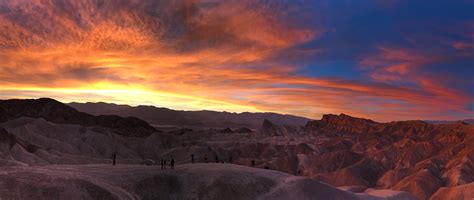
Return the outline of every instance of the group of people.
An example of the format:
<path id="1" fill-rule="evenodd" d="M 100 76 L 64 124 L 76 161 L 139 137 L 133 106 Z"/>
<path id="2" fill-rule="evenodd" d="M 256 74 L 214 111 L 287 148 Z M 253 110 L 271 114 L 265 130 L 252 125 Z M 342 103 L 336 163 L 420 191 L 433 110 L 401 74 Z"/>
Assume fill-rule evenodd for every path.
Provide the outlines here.
<path id="1" fill-rule="evenodd" d="M 167 159 L 166 158 L 162 158 L 161 161 L 161 170 L 166 169 L 167 161 Z M 170 162 L 170 168 L 174 170 L 175 162 L 174 158 L 171 158 L 169 164 Z M 215 162 L 218 163 L 224 163 L 224 160 L 219 160 L 219 158 L 217 154 L 215 157 Z M 114 153 L 113 156 L 113 165 L 117 164 L 116 163 L 116 153 Z M 195 158 L 194 154 L 191 154 L 191 162 L 194 163 L 195 163 Z M 255 160 L 251 160 L 251 163 L 250 163 L 252 167 L 255 167 Z M 204 162 L 207 163 L 208 163 L 207 153 L 204 158 Z M 232 163 L 232 157 L 231 155 L 228 159 L 228 163 Z M 301 173 L 300 169 L 299 171 L 298 169 L 297 175 L 300 175 Z M 266 169 L 270 169 L 269 166 L 265 166 L 264 168 Z"/>
<path id="2" fill-rule="evenodd" d="M 167 161 L 167 159 L 166 158 L 162 158 L 161 161 L 161 169 L 166 169 Z M 170 168 L 174 170 L 175 162 L 174 158 L 171 158 L 169 164 L 170 162 Z M 215 162 L 218 163 L 224 163 L 224 160 L 220 160 L 217 154 L 215 157 Z M 117 164 L 116 163 L 116 153 L 114 153 L 113 156 L 113 165 Z M 195 163 L 195 158 L 194 154 L 191 154 L 191 162 L 194 163 Z M 205 154 L 204 161 L 206 163 L 208 163 L 208 159 L 207 154 Z M 255 165 L 255 160 L 251 160 L 251 166 L 254 167 Z M 228 161 L 230 163 L 232 163 L 232 156 L 229 156 Z M 269 169 L 269 167 L 265 165 L 265 169 Z M 300 174 L 300 171 L 298 171 L 298 174 Z"/>
<path id="3" fill-rule="evenodd" d="M 218 163 L 223 163 L 226 161 L 223 159 L 219 159 L 218 155 L 216 155 L 215 158 L 215 162 Z M 191 154 L 191 163 L 195 163 L 195 158 L 194 154 Z M 208 163 L 208 157 L 206 153 L 204 157 L 204 162 L 207 163 Z M 232 163 L 232 156 L 229 156 L 228 161 L 228 163 Z"/>
<path id="4" fill-rule="evenodd" d="M 166 169 L 167 161 L 167 160 L 168 159 L 164 158 L 162 159 L 161 160 L 161 169 Z M 170 168 L 173 169 L 174 169 L 175 163 L 175 162 L 174 158 L 171 158 L 170 163 Z"/>

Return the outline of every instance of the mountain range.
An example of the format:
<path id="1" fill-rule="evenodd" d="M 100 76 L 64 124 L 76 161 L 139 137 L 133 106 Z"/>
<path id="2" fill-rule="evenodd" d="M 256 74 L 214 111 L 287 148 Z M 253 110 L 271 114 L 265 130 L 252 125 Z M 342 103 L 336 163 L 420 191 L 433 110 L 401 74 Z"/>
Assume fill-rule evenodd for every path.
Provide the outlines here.
<path id="1" fill-rule="evenodd" d="M 213 111 L 182 111 L 150 106 L 136 106 L 120 105 L 100 102 L 98 103 L 73 103 L 75 102 L 67 104 L 67 105 L 80 111 L 96 115 L 115 115 L 125 117 L 132 116 L 142 119 L 155 126 L 164 126 L 168 125 L 177 126 L 204 127 L 219 127 L 223 128 L 228 127 L 233 128 L 246 127 L 254 129 L 260 127 L 265 119 L 270 120 L 275 123 L 283 125 L 299 126 L 303 126 L 311 119 L 290 115 L 285 115 L 274 113 L 251 113 L 247 112 L 241 113 L 219 112 Z"/>

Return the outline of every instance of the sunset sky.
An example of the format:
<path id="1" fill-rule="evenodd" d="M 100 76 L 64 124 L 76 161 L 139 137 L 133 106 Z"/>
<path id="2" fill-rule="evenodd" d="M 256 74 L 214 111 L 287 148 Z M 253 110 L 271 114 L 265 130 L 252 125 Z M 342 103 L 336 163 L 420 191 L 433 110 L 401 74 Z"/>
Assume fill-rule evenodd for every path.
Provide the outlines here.
<path id="1" fill-rule="evenodd" d="M 241 112 L 275 112 L 305 116 L 316 119 L 327 113 L 341 113 L 383 121 L 418 119 L 442 119 L 449 120 L 474 118 L 474 0 L 421 1 L 385 0 L 344 1 L 340 0 L 303 1 L 299 0 L 183 0 L 0 0 L 0 99 L 50 97 L 65 102 L 96 102 L 101 101 L 134 105 L 144 104 L 186 110 L 211 110 Z"/>

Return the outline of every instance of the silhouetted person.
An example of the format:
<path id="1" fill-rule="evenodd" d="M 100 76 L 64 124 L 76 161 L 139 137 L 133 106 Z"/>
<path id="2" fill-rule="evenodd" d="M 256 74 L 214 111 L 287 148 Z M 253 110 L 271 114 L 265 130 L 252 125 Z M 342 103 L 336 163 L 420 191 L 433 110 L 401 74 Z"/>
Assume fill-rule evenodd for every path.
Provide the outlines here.
<path id="1" fill-rule="evenodd" d="M 215 157 L 215 162 L 218 163 L 219 163 L 219 160 L 217 154 Z"/>
<path id="2" fill-rule="evenodd" d="M 162 157 L 161 162 L 161 169 L 164 169 L 164 159 Z"/>
<path id="3" fill-rule="evenodd" d="M 251 166 L 255 166 L 255 160 L 252 160 L 251 162 Z"/>
<path id="4" fill-rule="evenodd" d="M 229 163 L 232 163 L 232 156 L 230 156 L 229 159 Z"/>
<path id="5" fill-rule="evenodd" d="M 117 165 L 116 164 L 116 152 L 114 152 L 113 157 L 113 166 Z"/>
<path id="6" fill-rule="evenodd" d="M 174 169 L 175 162 L 173 157 L 170 162 L 171 169 Z"/>
<path id="7" fill-rule="evenodd" d="M 194 154 L 191 154 L 191 162 L 194 163 Z"/>
<path id="8" fill-rule="evenodd" d="M 207 154 L 206 153 L 204 160 L 205 158 L 205 163 L 209 163 L 208 162 Z"/>

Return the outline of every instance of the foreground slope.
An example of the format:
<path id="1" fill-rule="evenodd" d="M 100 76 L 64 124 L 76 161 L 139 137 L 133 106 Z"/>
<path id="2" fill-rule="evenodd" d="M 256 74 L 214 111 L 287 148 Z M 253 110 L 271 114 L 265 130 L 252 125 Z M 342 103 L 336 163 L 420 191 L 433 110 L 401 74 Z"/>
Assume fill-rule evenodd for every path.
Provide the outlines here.
<path id="1" fill-rule="evenodd" d="M 340 200 L 375 199 L 410 200 L 415 199 L 406 192 L 383 191 L 379 193 L 373 191 L 369 194 L 365 193 L 353 193 L 341 190 L 329 185 L 304 177 L 297 177 L 280 172 L 227 164 L 189 164 L 185 165 L 179 165 L 173 170 L 169 169 L 161 170 L 157 167 L 134 165 L 73 165 L 25 167 L 5 167 L 0 174 L 0 199 L 7 199 L 152 199 L 283 199 L 313 199 L 318 198 Z"/>

